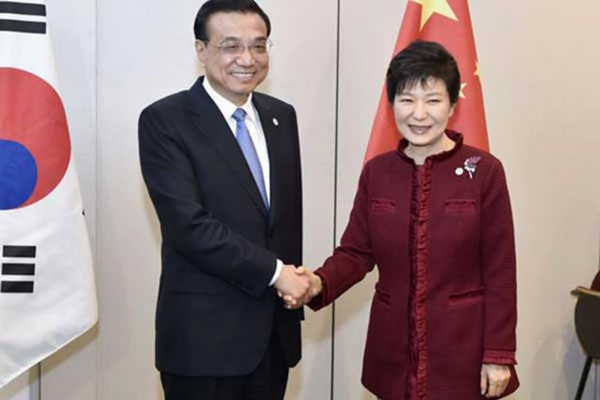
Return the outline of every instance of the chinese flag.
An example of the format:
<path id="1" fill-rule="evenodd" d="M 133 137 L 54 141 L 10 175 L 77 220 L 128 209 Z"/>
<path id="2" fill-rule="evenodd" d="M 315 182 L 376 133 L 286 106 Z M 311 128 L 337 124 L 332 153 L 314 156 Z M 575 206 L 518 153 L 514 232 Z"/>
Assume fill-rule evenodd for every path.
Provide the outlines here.
<path id="1" fill-rule="evenodd" d="M 461 76 L 461 90 L 455 111 L 448 128 L 463 133 L 465 143 L 488 151 L 488 141 L 478 61 L 467 0 L 409 0 L 393 54 L 396 54 L 416 39 L 435 41 L 441 44 L 454 56 L 457 61 Z M 400 136 L 395 124 L 392 108 L 387 99 L 385 88 L 382 93 L 365 156 L 365 163 L 379 154 L 395 149 Z"/>

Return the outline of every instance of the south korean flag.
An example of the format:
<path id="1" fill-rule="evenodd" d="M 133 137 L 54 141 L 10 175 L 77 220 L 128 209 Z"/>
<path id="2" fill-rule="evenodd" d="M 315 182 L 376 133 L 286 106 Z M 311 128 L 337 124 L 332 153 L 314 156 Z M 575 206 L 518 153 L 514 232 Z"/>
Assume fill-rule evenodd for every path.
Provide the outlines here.
<path id="1" fill-rule="evenodd" d="M 91 255 L 78 182 L 73 162 L 67 121 L 57 82 L 47 20 L 47 8 L 43 1 L 0 1 L 0 387 L 62 347 L 92 327 L 97 320 L 97 305 Z"/>

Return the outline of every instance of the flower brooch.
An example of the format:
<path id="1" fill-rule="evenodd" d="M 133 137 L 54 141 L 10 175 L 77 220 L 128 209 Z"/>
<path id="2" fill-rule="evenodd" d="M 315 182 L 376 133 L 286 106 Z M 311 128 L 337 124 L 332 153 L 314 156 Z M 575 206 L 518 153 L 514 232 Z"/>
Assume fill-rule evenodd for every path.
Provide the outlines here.
<path id="1" fill-rule="evenodd" d="M 456 168 L 455 173 L 458 177 L 463 175 L 465 171 L 469 174 L 469 178 L 473 180 L 473 176 L 476 171 L 477 165 L 481 159 L 481 157 L 479 156 L 473 156 L 465 160 L 463 167 L 460 167 Z"/>

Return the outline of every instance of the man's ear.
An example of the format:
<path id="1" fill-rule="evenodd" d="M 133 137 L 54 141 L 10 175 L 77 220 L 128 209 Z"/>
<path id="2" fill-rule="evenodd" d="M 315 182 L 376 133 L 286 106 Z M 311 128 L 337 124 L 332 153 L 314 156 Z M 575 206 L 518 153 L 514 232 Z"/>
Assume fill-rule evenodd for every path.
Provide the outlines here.
<path id="1" fill-rule="evenodd" d="M 195 42 L 195 46 L 197 57 L 203 67 L 204 67 L 205 63 L 206 54 L 207 48 L 206 43 L 200 40 L 196 40 Z"/>

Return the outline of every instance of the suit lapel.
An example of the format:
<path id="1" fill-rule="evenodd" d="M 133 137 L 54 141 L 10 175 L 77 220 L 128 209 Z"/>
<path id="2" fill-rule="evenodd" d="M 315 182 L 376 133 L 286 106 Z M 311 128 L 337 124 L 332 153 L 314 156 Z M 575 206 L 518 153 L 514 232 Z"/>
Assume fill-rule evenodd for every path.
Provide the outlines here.
<path id="1" fill-rule="evenodd" d="M 224 163 L 237 177 L 241 185 L 249 195 L 263 214 L 267 215 L 268 213 L 244 156 L 240 149 L 238 144 L 222 114 L 216 105 L 207 93 L 202 85 L 203 78 L 201 76 L 188 92 L 191 99 L 190 110 L 194 115 L 193 120 L 198 129 L 208 140 L 222 159 Z"/>
<path id="2" fill-rule="evenodd" d="M 273 226 L 280 204 L 280 196 L 279 189 L 282 177 L 280 175 L 284 170 L 283 161 L 284 153 L 282 150 L 281 141 L 283 137 L 280 131 L 279 121 L 274 111 L 264 99 L 254 95 L 253 98 L 253 103 L 258 112 L 265 137 L 268 151 L 270 168 L 270 217 L 269 224 Z"/>

